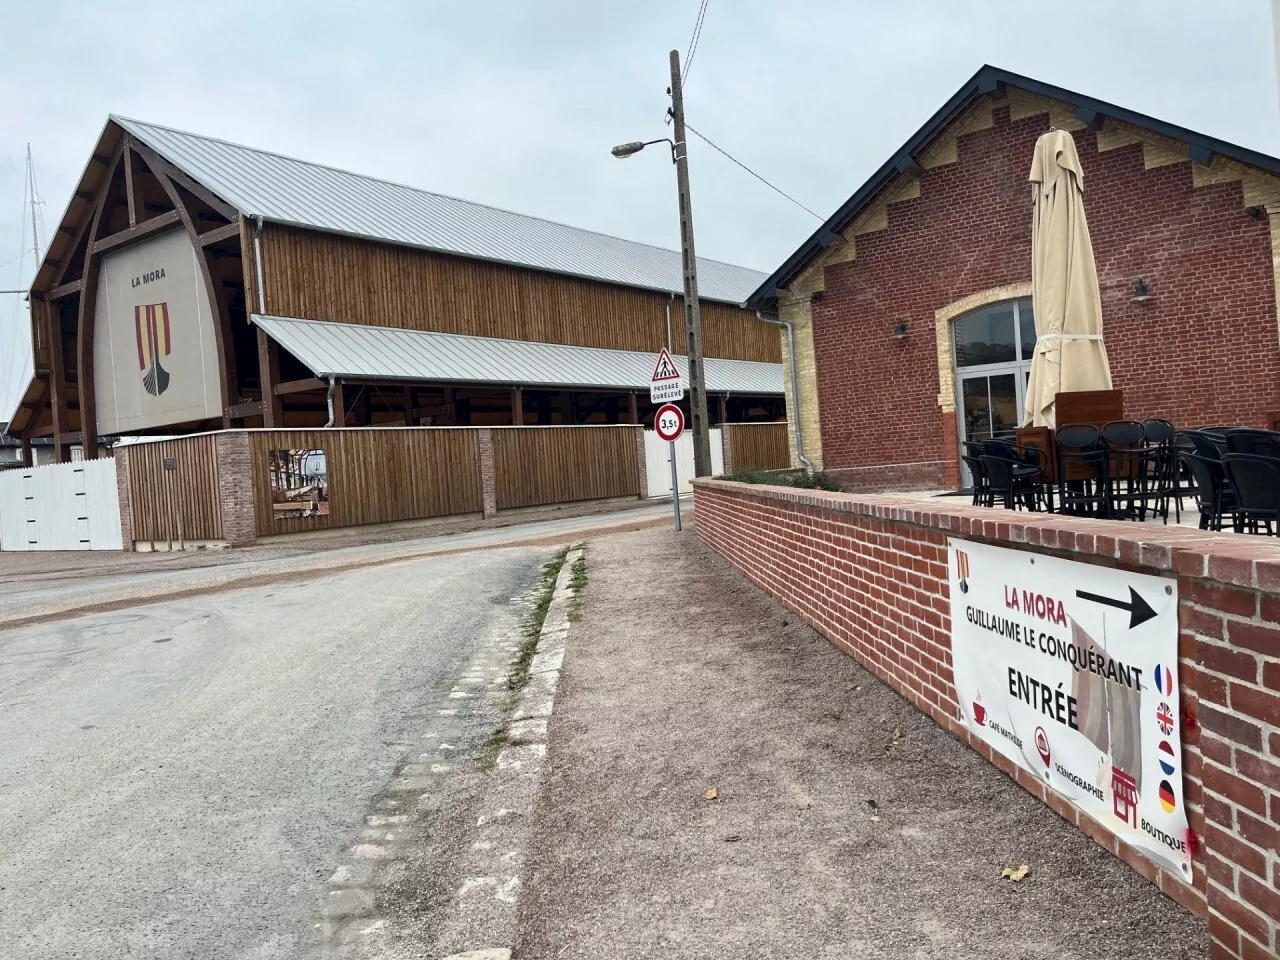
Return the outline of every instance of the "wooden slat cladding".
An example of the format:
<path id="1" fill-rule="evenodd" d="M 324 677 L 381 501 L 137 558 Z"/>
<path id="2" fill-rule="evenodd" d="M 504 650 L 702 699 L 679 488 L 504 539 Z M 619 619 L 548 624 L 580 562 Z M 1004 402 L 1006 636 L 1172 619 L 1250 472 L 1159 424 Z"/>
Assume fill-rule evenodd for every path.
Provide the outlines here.
<path id="1" fill-rule="evenodd" d="M 268 224 L 262 235 L 267 311 L 280 316 L 455 333 L 511 339 L 654 352 L 666 344 L 666 294 L 429 252 L 423 250 Z M 704 353 L 710 357 L 780 362 L 779 331 L 757 321 L 752 313 L 727 304 L 703 303 Z M 672 304 L 673 339 L 677 352 L 684 352 L 682 298 Z"/>
<path id="2" fill-rule="evenodd" d="M 477 429 L 400 428 L 384 429 L 272 430 L 251 432 L 255 517 L 259 536 L 459 514 L 483 511 Z M 268 463 L 269 451 L 286 449 L 324 449 L 329 488 L 328 516 L 276 518 L 273 513 Z"/>
<path id="3" fill-rule="evenodd" d="M 207 434 L 164 441 L 127 446 L 133 530 L 133 539 L 141 541 L 178 541 L 221 540 L 223 534 L 215 434 Z M 166 471 L 163 465 L 166 458 L 173 458 L 174 470 Z"/>
<path id="4" fill-rule="evenodd" d="M 790 456 L 786 423 L 761 423 L 757 424 L 722 424 L 721 429 L 730 432 L 729 438 L 733 470 L 761 469 L 765 470 L 784 469 L 790 467 Z"/>
<path id="5" fill-rule="evenodd" d="M 636 426 L 613 427 L 549 427 L 493 428 L 494 465 L 496 502 L 498 510 L 533 505 L 639 495 L 640 487 Z"/>

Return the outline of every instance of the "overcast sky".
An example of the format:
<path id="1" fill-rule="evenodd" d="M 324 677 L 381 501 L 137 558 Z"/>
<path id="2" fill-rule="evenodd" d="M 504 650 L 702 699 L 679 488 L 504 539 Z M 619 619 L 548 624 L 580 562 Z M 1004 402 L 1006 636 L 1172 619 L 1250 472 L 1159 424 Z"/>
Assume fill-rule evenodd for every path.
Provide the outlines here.
<path id="1" fill-rule="evenodd" d="M 670 248 L 678 243 L 673 170 L 659 150 L 620 163 L 607 152 L 617 142 L 663 136 L 669 49 L 688 45 L 700 0 L 491 0 L 487 2 L 244 2 L 0 0 L 0 289 L 27 286 L 31 276 L 29 213 L 22 207 L 26 143 L 33 150 L 45 231 L 53 232 L 108 114 L 115 112 Z M 704 134 L 825 218 L 984 62 L 999 66 L 1279 156 L 1280 129 L 1270 4 L 1265 0 L 1080 0 L 1059 8 L 1025 0 L 794 0 L 788 2 L 710 0 L 685 94 L 688 117 Z M 767 271 L 777 266 L 819 223 L 695 139 L 691 144 L 691 175 L 699 254 Z M 0 418 L 6 417 L 30 374 L 26 311 L 19 297 L 0 295 Z M 1069 10 L 1042 21 L 1036 13 Z"/>

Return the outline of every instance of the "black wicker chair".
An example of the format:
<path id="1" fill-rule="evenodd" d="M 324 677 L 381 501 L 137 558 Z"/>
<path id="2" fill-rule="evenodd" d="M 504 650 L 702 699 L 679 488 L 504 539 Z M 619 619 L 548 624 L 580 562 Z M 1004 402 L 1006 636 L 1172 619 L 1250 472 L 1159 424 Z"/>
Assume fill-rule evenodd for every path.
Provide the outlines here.
<path id="1" fill-rule="evenodd" d="M 1195 498 L 1200 514 L 1200 529 L 1218 531 L 1222 529 L 1222 522 L 1235 506 L 1234 494 L 1227 486 L 1222 460 L 1179 451 L 1178 458 L 1192 478 Z"/>
<path id="2" fill-rule="evenodd" d="M 1222 448 L 1225 444 L 1225 437 L 1221 437 L 1221 446 L 1216 438 L 1218 435 L 1202 430 L 1187 430 L 1179 433 L 1176 437 L 1192 444 L 1196 455 L 1209 459 L 1220 460 L 1222 455 Z"/>
<path id="3" fill-rule="evenodd" d="M 993 507 L 997 498 L 1005 509 L 1015 510 L 1024 506 L 1033 510 L 1038 507 L 1041 485 L 1038 478 L 1042 476 L 1038 468 L 1032 468 L 1016 460 L 988 454 L 979 459 L 988 476 Z"/>
<path id="4" fill-rule="evenodd" d="M 1014 475 L 1018 482 L 1017 487 L 1024 505 L 1031 511 L 1046 510 L 1053 513 L 1054 505 L 1052 487 L 1047 483 L 1048 471 L 1047 457 L 1042 449 L 1032 446 L 1023 446 L 1009 440 L 991 439 L 982 442 L 985 455 L 998 457 L 1014 463 Z"/>
<path id="5" fill-rule="evenodd" d="M 1141 421 L 1147 444 L 1159 448 L 1157 475 L 1153 480 L 1157 509 L 1166 524 L 1170 503 L 1174 509 L 1176 522 L 1180 523 L 1183 498 L 1194 495 L 1189 475 L 1185 477 L 1175 454 L 1175 438 L 1178 432 L 1172 422 L 1161 418 L 1149 418 Z"/>
<path id="6" fill-rule="evenodd" d="M 1061 513 L 1085 516 L 1104 517 L 1109 515 L 1107 449 L 1099 430 L 1091 425 L 1073 424 L 1061 427 L 1056 434 L 1058 489 L 1058 505 Z"/>
<path id="7" fill-rule="evenodd" d="M 1280 435 L 1270 431 L 1242 428 L 1237 428 L 1225 432 L 1226 449 L 1233 454 L 1243 454 L 1280 459 Z"/>
<path id="8" fill-rule="evenodd" d="M 1149 510 L 1164 517 L 1167 523 L 1167 500 L 1161 496 L 1159 482 L 1164 459 L 1159 445 L 1147 445 L 1144 426 L 1136 421 L 1111 421 L 1103 426 L 1101 433 L 1108 450 L 1108 508 L 1111 516 L 1144 521 Z"/>
<path id="9" fill-rule="evenodd" d="M 989 477 L 980 457 L 963 454 L 961 458 L 968 468 L 972 481 L 972 503 L 976 506 L 993 506 L 993 498 Z"/>
<path id="10" fill-rule="evenodd" d="M 1235 498 L 1233 513 L 1236 529 L 1242 532 L 1276 534 L 1280 526 L 1280 460 L 1246 454 L 1226 454 L 1222 460 L 1222 466 Z"/>

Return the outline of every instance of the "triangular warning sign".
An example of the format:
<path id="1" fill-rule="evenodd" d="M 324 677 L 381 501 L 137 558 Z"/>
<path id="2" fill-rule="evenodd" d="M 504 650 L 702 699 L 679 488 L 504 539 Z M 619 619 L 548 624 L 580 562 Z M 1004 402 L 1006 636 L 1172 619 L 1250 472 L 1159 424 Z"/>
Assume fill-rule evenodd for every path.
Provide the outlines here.
<path id="1" fill-rule="evenodd" d="M 650 381 L 654 383 L 676 380 L 680 379 L 681 375 L 665 346 L 659 353 Z"/>

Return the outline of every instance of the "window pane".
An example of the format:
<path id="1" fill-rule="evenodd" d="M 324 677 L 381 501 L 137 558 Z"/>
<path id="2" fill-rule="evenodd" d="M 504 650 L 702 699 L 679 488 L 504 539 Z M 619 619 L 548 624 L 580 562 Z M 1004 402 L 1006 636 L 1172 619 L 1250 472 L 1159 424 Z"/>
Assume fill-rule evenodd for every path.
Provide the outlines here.
<path id="1" fill-rule="evenodd" d="M 1014 329 L 1014 310 L 1011 302 L 991 306 L 955 321 L 954 332 L 956 348 L 957 365 L 961 367 L 1004 362 L 1012 362 L 1018 360 Z"/>
<path id="2" fill-rule="evenodd" d="M 984 375 L 962 379 L 962 395 L 965 420 L 965 439 L 972 442 L 991 439 L 990 420 L 990 407 L 988 395 L 988 380 Z"/>
<path id="3" fill-rule="evenodd" d="M 1019 324 L 1020 328 L 1022 359 L 1027 361 L 1032 359 L 1037 338 L 1034 321 L 1033 304 L 1031 300 L 1019 301 Z"/>
<path id="4" fill-rule="evenodd" d="M 997 439 L 1013 439 L 1018 425 L 1019 415 L 1016 392 L 1016 374 L 995 375 L 988 378 L 991 399 L 990 412 L 992 438 Z"/>

